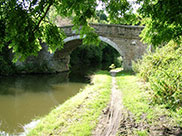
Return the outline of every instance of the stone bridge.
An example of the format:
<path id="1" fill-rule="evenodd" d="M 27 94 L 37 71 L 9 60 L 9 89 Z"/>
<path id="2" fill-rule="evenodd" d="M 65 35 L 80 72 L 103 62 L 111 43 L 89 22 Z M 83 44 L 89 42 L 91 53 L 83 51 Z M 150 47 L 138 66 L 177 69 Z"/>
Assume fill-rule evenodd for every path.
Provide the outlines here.
<path id="1" fill-rule="evenodd" d="M 147 46 L 143 44 L 140 40 L 140 39 L 139 35 L 143 28 L 144 27 L 136 26 L 117 25 L 99 24 L 90 25 L 95 28 L 96 32 L 99 36 L 100 40 L 108 44 L 114 48 L 119 52 L 123 59 L 123 66 L 125 70 L 130 70 L 132 66 L 132 61 L 141 58 L 145 51 Z M 68 37 L 64 40 L 65 42 L 65 48 L 69 48 L 70 46 L 70 51 L 79 45 L 78 41 L 80 38 L 81 37 L 72 30 L 72 26 L 64 26 L 66 27 L 61 27 L 64 31 L 67 36 Z"/>
<path id="2" fill-rule="evenodd" d="M 91 26 L 95 28 L 96 32 L 99 36 L 100 40 L 108 44 L 114 48 L 119 52 L 123 59 L 123 66 L 125 70 L 130 70 L 132 67 L 132 61 L 141 58 L 144 53 L 146 50 L 147 46 L 140 41 L 140 39 L 139 35 L 143 28 L 144 27 L 136 26 L 118 25 L 98 24 L 92 24 Z M 64 49 L 57 51 L 53 54 L 48 53 L 46 45 L 43 45 L 43 48 L 36 59 L 36 64 L 40 65 L 40 66 L 45 63 L 48 71 L 51 70 L 54 72 L 60 72 L 69 70 L 70 55 L 72 51 L 80 45 L 82 44 L 82 40 L 80 39 L 80 35 L 76 34 L 75 31 L 72 30 L 72 26 L 65 26 L 59 28 L 63 29 L 67 37 L 64 41 L 65 42 Z M 28 62 L 29 63 L 33 63 L 33 62 L 30 58 Z"/>

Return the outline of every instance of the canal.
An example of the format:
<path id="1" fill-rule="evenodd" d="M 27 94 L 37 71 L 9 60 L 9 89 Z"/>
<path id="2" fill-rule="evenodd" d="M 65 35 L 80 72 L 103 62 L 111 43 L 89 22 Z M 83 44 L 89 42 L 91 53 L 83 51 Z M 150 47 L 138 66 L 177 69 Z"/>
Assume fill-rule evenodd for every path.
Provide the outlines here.
<path id="1" fill-rule="evenodd" d="M 81 88 L 84 88 L 89 81 L 87 75 L 86 77 L 83 71 L 77 74 L 68 72 L 57 74 L 50 74 L 46 75 L 42 74 L 34 75 L 23 75 L 7 77 L 0 77 L 0 132 L 11 134 L 17 134 L 23 132 L 23 125 L 30 123 L 33 119 L 44 116 L 50 112 L 53 108 L 62 103 L 71 97 L 78 93 Z"/>

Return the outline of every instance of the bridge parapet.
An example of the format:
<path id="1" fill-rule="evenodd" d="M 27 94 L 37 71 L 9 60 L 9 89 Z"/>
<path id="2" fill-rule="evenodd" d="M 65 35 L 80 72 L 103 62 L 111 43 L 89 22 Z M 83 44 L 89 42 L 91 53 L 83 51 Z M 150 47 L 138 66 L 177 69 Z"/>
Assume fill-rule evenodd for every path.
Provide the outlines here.
<path id="1" fill-rule="evenodd" d="M 96 32 L 99 36 L 110 37 L 115 37 L 127 39 L 141 39 L 139 38 L 139 34 L 140 34 L 144 27 L 138 26 L 119 25 L 109 24 L 91 24 L 92 27 L 95 28 Z M 65 33 L 67 36 L 71 36 L 78 35 L 75 30 L 72 30 L 72 27 L 74 26 L 63 26 L 65 27 L 60 27 Z"/>

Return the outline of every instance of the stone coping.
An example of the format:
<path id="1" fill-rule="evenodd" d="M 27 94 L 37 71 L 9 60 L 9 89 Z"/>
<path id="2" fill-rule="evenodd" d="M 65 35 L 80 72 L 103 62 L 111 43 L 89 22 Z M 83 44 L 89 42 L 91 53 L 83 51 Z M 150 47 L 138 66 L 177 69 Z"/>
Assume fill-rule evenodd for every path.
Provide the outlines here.
<path id="1" fill-rule="evenodd" d="M 92 23 L 89 25 L 94 26 L 109 26 L 113 27 L 111 26 L 115 27 L 119 27 L 128 28 L 133 28 L 142 29 L 145 27 L 143 26 L 139 26 L 127 25 L 113 24 L 92 24 Z M 60 28 L 66 28 L 73 27 L 73 25 L 69 25 L 65 26 L 57 26 Z"/>

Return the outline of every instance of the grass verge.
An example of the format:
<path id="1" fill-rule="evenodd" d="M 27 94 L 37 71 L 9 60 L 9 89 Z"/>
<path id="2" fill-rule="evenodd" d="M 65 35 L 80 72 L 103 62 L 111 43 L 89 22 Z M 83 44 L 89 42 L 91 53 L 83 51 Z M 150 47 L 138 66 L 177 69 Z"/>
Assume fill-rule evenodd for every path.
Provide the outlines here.
<path id="1" fill-rule="evenodd" d="M 171 136 L 181 134 L 181 128 L 182 124 L 180 120 L 181 120 L 181 117 L 174 112 L 169 109 L 165 109 L 164 106 L 160 105 L 153 105 L 151 104 L 150 95 L 150 91 L 147 91 L 147 85 L 140 81 L 139 82 L 139 78 L 135 76 L 128 72 L 121 72 L 117 74 L 116 78 L 117 84 L 119 88 L 122 92 L 123 98 L 123 104 L 127 111 L 128 111 L 126 120 L 125 124 L 121 124 L 121 127 L 119 131 L 118 130 L 118 135 L 142 136 L 153 135 L 162 135 L 166 136 L 170 135 Z M 123 131 L 123 127 L 125 127 L 125 132 Z M 126 132 L 129 131 L 131 132 Z"/>
<path id="2" fill-rule="evenodd" d="M 107 105 L 109 103 L 111 91 L 111 79 L 112 79 L 109 73 L 104 71 L 100 71 L 95 74 L 92 78 L 92 84 L 88 85 L 75 96 L 71 98 L 64 103 L 53 110 L 46 116 L 42 118 L 39 124 L 33 129 L 29 131 L 28 136 L 46 136 L 51 135 L 55 136 L 59 135 L 64 136 L 86 136 L 91 135 L 92 130 L 95 128 L 98 121 L 98 118 L 102 111 Z"/>

